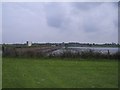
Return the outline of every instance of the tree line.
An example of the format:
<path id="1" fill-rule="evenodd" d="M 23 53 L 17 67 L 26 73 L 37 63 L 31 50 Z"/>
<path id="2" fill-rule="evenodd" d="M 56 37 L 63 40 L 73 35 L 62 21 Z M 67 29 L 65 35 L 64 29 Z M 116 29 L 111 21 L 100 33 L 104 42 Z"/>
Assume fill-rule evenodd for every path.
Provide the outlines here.
<path id="1" fill-rule="evenodd" d="M 92 50 L 88 51 L 78 52 L 75 53 L 70 51 L 64 51 L 64 52 L 60 54 L 56 54 L 50 53 L 52 51 L 45 49 L 41 49 L 41 50 L 33 48 L 29 49 L 31 48 L 18 48 L 14 47 L 2 46 L 2 56 L 5 57 L 19 57 L 34 58 L 39 58 L 43 57 L 50 58 L 55 58 L 53 57 L 58 58 L 94 58 L 98 59 L 99 58 L 116 59 L 120 59 L 120 53 L 119 51 L 113 54 L 111 54 L 108 52 L 107 54 L 103 54 L 99 52 L 93 52 Z"/>

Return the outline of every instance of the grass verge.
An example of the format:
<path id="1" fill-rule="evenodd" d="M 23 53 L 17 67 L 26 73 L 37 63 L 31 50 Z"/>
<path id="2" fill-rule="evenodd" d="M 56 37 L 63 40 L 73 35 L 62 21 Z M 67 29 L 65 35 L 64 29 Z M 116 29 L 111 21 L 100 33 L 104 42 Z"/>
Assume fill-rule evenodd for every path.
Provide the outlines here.
<path id="1" fill-rule="evenodd" d="M 110 61 L 106 59 L 96 60 L 83 59 L 80 61 L 81 60 L 71 59 L 65 59 L 63 60 L 55 58 L 53 59 L 35 59 L 17 58 L 3 58 L 3 66 L 2 81 L 3 88 L 117 88 L 118 86 L 118 62 L 115 60 L 110 60 Z"/>

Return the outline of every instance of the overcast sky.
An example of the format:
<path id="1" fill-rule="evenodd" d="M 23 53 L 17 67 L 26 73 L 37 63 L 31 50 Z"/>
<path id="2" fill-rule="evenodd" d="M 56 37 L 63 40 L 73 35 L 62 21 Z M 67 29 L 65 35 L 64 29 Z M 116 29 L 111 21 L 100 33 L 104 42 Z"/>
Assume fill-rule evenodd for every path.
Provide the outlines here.
<path id="1" fill-rule="evenodd" d="M 73 3 L 67 2 L 60 2 L 54 3 L 56 2 L 42 3 L 43 2 L 35 3 L 31 2 L 23 3 L 17 2 L 19 3 L 14 3 L 10 2 L 12 3 L 2 3 L 2 32 L 3 30 L 2 37 L 2 42 L 5 43 L 23 43 L 27 41 L 38 42 L 71 42 L 92 43 L 109 43 L 113 42 L 117 43 L 118 41 L 118 6 L 116 1 L 116 3 L 110 2 L 103 3 L 99 2 L 95 3 L 96 2 L 84 2 L 86 3 L 80 2 Z"/>

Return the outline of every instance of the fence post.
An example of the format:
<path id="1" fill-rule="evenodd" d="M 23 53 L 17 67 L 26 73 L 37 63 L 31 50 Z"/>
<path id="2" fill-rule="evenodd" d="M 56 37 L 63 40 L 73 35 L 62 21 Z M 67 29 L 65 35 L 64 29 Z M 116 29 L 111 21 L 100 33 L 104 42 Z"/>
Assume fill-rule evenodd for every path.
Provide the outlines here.
<path id="1" fill-rule="evenodd" d="M 108 54 L 108 58 L 110 58 L 110 53 L 108 49 L 108 53 L 106 54 Z"/>

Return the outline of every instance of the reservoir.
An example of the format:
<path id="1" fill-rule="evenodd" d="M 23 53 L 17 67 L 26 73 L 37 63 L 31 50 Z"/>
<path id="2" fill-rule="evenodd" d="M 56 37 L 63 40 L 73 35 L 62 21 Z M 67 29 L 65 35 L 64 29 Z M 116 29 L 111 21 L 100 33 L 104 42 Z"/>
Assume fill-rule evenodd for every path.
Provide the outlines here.
<path id="1" fill-rule="evenodd" d="M 68 48 L 63 47 L 60 49 L 56 50 L 51 53 L 54 54 L 59 54 L 64 52 L 65 51 L 77 52 L 81 52 L 90 51 L 90 50 L 94 52 L 99 52 L 105 54 L 107 54 L 109 52 L 111 54 L 117 53 L 120 49 L 120 48 L 114 47 L 66 47 Z"/>

